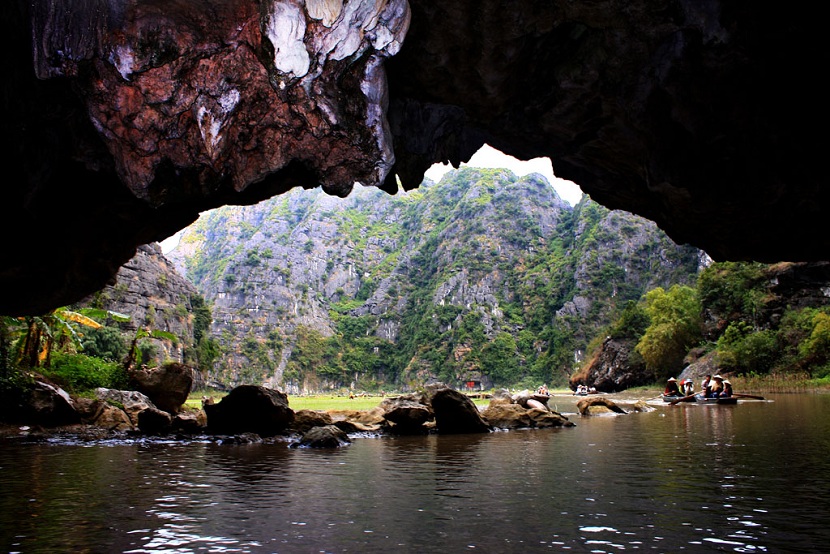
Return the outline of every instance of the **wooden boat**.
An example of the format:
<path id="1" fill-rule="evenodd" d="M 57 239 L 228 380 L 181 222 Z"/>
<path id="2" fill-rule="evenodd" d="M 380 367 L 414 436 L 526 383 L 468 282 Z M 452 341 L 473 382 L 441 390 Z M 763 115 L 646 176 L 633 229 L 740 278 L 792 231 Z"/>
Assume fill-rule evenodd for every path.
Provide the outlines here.
<path id="1" fill-rule="evenodd" d="M 706 405 L 733 405 L 738 403 L 738 396 L 713 398 L 705 398 L 702 394 L 698 393 L 698 394 L 686 396 L 678 396 L 674 395 L 670 396 L 661 395 L 664 402 L 668 402 L 672 405 L 675 405 L 679 403 L 700 403 Z M 756 398 L 763 398 L 761 397 L 753 397 Z"/>
<path id="2" fill-rule="evenodd" d="M 709 405 L 713 404 L 724 405 L 737 404 L 738 398 L 733 396 L 733 397 L 707 398 L 700 396 L 696 396 L 696 401 L 701 403 L 705 405 Z"/>
<path id="3" fill-rule="evenodd" d="M 685 402 L 695 402 L 697 399 L 697 395 L 689 398 L 683 395 L 667 395 L 661 394 L 661 397 L 664 402 L 670 402 L 682 400 Z"/>

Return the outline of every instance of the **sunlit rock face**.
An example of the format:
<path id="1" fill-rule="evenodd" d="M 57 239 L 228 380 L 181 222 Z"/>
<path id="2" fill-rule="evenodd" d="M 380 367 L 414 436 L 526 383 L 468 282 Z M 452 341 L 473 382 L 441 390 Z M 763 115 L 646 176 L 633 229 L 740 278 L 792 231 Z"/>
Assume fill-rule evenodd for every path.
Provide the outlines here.
<path id="1" fill-rule="evenodd" d="M 161 240 L 194 220 L 200 211 L 228 203 L 252 203 L 297 186 L 323 186 L 331 195 L 347 195 L 355 181 L 396 191 L 396 174 L 406 188 L 415 187 L 432 161 L 465 161 L 485 142 L 519 158 L 550 156 L 557 175 L 574 180 L 598 202 L 652 218 L 678 242 L 690 242 L 716 259 L 811 260 L 828 258 L 830 239 L 822 221 L 830 199 L 824 175 L 824 142 L 815 138 L 827 115 L 819 79 L 828 59 L 819 16 L 759 3 L 607 0 L 602 2 L 457 0 L 442 2 L 427 0 L 10 0 L 0 3 L 5 184 L 0 189 L 0 215 L 9 234 L 0 266 L 0 313 L 36 313 L 77 300 L 103 286 L 134 253 L 137 245 Z"/>

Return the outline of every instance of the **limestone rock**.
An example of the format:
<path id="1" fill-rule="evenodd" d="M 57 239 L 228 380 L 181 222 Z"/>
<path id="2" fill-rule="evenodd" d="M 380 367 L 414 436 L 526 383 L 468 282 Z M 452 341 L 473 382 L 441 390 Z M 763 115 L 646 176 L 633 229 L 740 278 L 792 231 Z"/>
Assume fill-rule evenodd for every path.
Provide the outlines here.
<path id="1" fill-rule="evenodd" d="M 577 403 L 577 409 L 581 415 L 596 415 L 606 413 L 626 414 L 627 412 L 621 408 L 613 401 L 603 397 L 588 397 L 580 399 Z"/>
<path id="2" fill-rule="evenodd" d="M 637 342 L 626 339 L 616 339 L 608 337 L 603 342 L 595 357 L 584 365 L 582 369 L 570 378 L 570 386 L 574 391 L 578 385 L 584 385 L 595 388 L 600 392 L 617 392 L 628 388 L 650 384 L 655 381 L 655 376 L 646 371 L 645 364 L 641 357 L 631 357 Z"/>
<path id="3" fill-rule="evenodd" d="M 131 386 L 146 395 L 159 408 L 172 414 L 176 414 L 187 399 L 193 385 L 193 369 L 186 365 L 178 363 L 169 363 L 157 368 L 142 368 L 134 370 L 130 373 Z"/>
<path id="4" fill-rule="evenodd" d="M 128 416 L 133 426 L 138 426 L 138 414 L 142 411 L 148 408 L 157 408 L 147 396 L 137 391 L 125 391 L 102 388 L 98 388 L 95 392 L 98 399 L 112 403 L 123 409 Z"/>
<path id="5" fill-rule="evenodd" d="M 294 419 L 291 428 L 295 431 L 302 434 L 314 427 L 320 427 L 333 424 L 332 418 L 328 413 L 305 409 L 296 411 L 294 415 Z"/>
<path id="6" fill-rule="evenodd" d="M 294 420 L 294 412 L 288 406 L 288 397 L 283 393 L 273 389 L 250 385 L 243 385 L 235 388 L 218 403 L 203 406 L 206 414 L 208 431 L 214 434 L 238 434 L 248 432 L 255 433 L 263 437 L 270 437 L 285 432 Z"/>
<path id="7" fill-rule="evenodd" d="M 171 415 L 167 412 L 156 408 L 149 407 L 138 413 L 138 426 L 139 430 L 146 434 L 154 435 L 165 434 L 171 431 L 173 419 Z"/>
<path id="8" fill-rule="evenodd" d="M 483 419 L 479 410 L 472 400 L 465 395 L 452 389 L 447 388 L 436 391 L 431 398 L 431 404 L 435 417 L 437 432 L 443 434 L 478 433 L 486 433 L 492 430 L 490 425 Z"/>
<path id="9" fill-rule="evenodd" d="M 677 243 L 691 242 L 717 259 L 824 260 L 830 247 L 822 216 L 830 203 L 821 145 L 812 131 L 825 103 L 819 68 L 825 66 L 822 20 L 775 4 L 673 3 L 660 10 L 648 1 L 594 3 L 526 0 L 511 2 L 409 0 L 322 2 L 233 0 L 200 2 L 88 2 L 64 10 L 56 0 L 9 0 L 0 23 L 4 60 L 5 135 L 15 139 L 2 151 L 10 185 L 0 190 L 0 217 L 11 229 L 38 229 L 62 214 L 84 214 L 84 229 L 46 256 L 35 256 L 43 237 L 34 232 L 6 246 L 0 270 L 0 313 L 39 313 L 74 302 L 105 285 L 139 245 L 159 240 L 192 222 L 201 211 L 226 203 L 250 204 L 295 187 L 322 185 L 329 193 L 345 196 L 356 182 L 397 190 L 397 175 L 406 189 L 417 187 L 432 162 L 465 162 L 485 141 L 521 159 L 550 155 L 558 176 L 577 182 L 595 201 L 655 219 Z"/>
<path id="10" fill-rule="evenodd" d="M 197 434 L 203 432 L 207 422 L 203 409 L 196 411 L 185 411 L 177 413 L 173 417 L 171 426 L 173 431 L 191 434 Z"/>
<path id="11" fill-rule="evenodd" d="M 413 400 L 409 397 L 397 397 L 383 400 L 381 406 L 384 410 L 384 418 L 393 424 L 392 431 L 398 434 L 417 434 L 426 432 L 425 423 L 433 419 L 434 415 L 430 406 L 424 404 Z"/>
<path id="12" fill-rule="evenodd" d="M 351 441 L 345 433 L 335 425 L 328 425 L 310 428 L 297 442 L 291 444 L 292 447 L 323 448 L 336 448 L 348 445 Z"/>
<path id="13" fill-rule="evenodd" d="M 53 427 L 77 424 L 81 421 L 81 417 L 68 393 L 56 385 L 37 378 L 23 397 L 17 398 L 7 398 L 0 390 L 0 416 L 5 421 L 37 424 L 47 427 Z"/>

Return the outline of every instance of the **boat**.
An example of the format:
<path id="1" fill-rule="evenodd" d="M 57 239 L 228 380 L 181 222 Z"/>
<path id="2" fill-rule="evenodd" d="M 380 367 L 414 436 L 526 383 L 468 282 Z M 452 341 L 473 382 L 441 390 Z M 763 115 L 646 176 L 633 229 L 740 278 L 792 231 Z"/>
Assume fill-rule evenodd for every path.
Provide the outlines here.
<path id="1" fill-rule="evenodd" d="M 682 401 L 687 402 L 695 402 L 697 399 L 697 395 L 689 397 L 682 395 L 669 395 L 661 394 L 661 397 L 664 402 Z"/>
<path id="2" fill-rule="evenodd" d="M 733 396 L 733 397 L 706 398 L 699 395 L 696 395 L 696 401 L 702 403 L 706 405 L 715 404 L 722 405 L 737 404 L 738 398 Z"/>
<path id="3" fill-rule="evenodd" d="M 710 405 L 714 404 L 723 405 L 737 404 L 738 400 L 737 396 L 729 397 L 705 398 L 702 394 L 698 393 L 698 394 L 688 396 L 668 395 L 661 395 L 662 400 L 665 402 L 677 404 L 678 403 L 701 403 L 705 405 Z"/>

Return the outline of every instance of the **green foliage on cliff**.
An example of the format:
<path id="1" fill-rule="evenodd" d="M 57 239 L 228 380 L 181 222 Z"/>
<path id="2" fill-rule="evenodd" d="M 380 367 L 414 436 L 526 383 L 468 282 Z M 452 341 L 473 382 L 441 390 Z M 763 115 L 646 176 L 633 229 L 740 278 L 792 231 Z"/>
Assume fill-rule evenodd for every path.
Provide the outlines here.
<path id="1" fill-rule="evenodd" d="M 536 381 L 562 385 L 594 334 L 628 303 L 654 287 L 693 282 L 697 269 L 697 250 L 672 244 L 654 225 L 629 214 L 608 211 L 586 198 L 574 208 L 561 201 L 547 182 L 538 176 L 517 177 L 507 170 L 466 168 L 448 173 L 439 183 L 425 182 L 419 190 L 390 196 L 377 190 L 357 188 L 348 198 L 334 200 L 319 191 L 294 191 L 252 207 L 225 207 L 203 215 L 181 243 L 189 276 L 215 309 L 211 335 L 222 343 L 213 374 L 233 384 L 260 374 L 274 376 L 293 390 L 318 390 L 324 388 L 417 386 L 435 378 L 453 385 L 472 379 L 494 387 Z M 261 352 L 268 328 L 280 329 L 286 359 Z M 268 263 L 263 263 L 265 251 L 272 253 Z"/>
<path id="2" fill-rule="evenodd" d="M 659 287 L 648 292 L 643 299 L 644 310 L 650 322 L 635 348 L 645 360 L 647 369 L 654 372 L 658 379 L 668 378 L 681 368 L 683 359 L 688 351 L 699 343 L 702 337 L 700 307 L 696 290 L 686 286 L 674 285 L 667 291 Z"/>
<path id="3" fill-rule="evenodd" d="M 722 373 L 755 374 L 799 372 L 821 377 L 830 376 L 830 305 L 820 283 L 812 299 L 808 295 L 809 289 L 777 290 L 778 272 L 789 268 L 750 262 L 722 262 L 712 264 L 700 273 L 695 287 L 673 286 L 667 291 L 661 288 L 651 290 L 638 302 L 629 304 L 609 329 L 614 337 L 638 340 L 636 348 L 646 362 L 648 368 L 661 380 L 675 374 L 683 368 L 684 358 L 693 347 L 713 354 Z M 790 305 L 789 293 L 796 295 L 801 306 Z"/>

